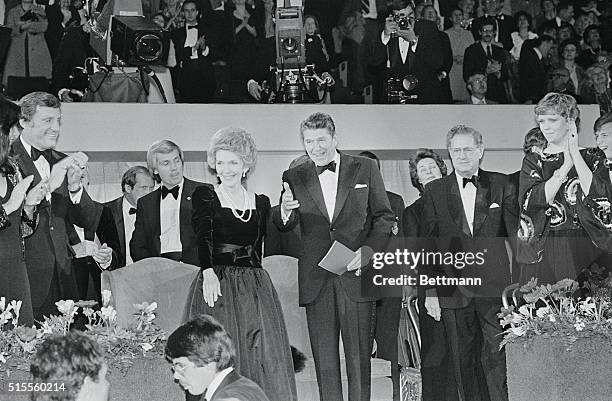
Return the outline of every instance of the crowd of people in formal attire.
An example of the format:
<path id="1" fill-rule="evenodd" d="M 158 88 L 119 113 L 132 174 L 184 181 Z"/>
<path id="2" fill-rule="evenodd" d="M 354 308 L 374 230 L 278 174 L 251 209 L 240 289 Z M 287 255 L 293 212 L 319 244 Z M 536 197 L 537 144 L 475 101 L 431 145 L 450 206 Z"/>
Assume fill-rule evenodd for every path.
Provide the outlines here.
<path id="1" fill-rule="evenodd" d="M 612 112 L 599 117 L 592 128 L 597 148 L 579 149 L 580 112 L 574 96 L 549 92 L 533 109 L 537 126 L 525 135 L 523 167 L 512 175 L 482 170 L 480 166 L 487 137 L 470 126 L 454 125 L 445 136 L 453 171 L 449 173 L 441 155 L 429 149 L 420 149 L 410 160 L 410 179 L 422 196 L 406 208 L 401 197 L 386 190 L 376 155 L 366 151 L 356 157 L 339 150 L 335 122 L 330 114 L 313 113 L 299 124 L 299 138 L 306 152 L 283 172 L 279 206 L 272 207 L 269 197 L 248 190 L 246 184 L 258 160 L 255 138 L 244 128 L 222 128 L 211 137 L 206 159 L 218 182 L 212 184 L 194 181 L 184 176 L 184 154 L 179 145 L 167 139 L 154 142 L 147 151 L 146 167 L 132 167 L 122 175 L 122 197 L 103 204 L 89 198 L 86 154 L 79 152 L 67 155 L 55 150 L 60 134 L 61 112 L 59 99 L 47 93 L 37 91 L 22 98 L 19 105 L 0 100 L 0 296 L 23 301 L 19 323 L 31 325 L 56 312 L 55 301 L 88 297 L 100 302 L 100 273 L 156 256 L 200 267 L 198 285 L 188 313 L 190 320 L 169 336 L 166 354 L 181 387 L 197 399 L 222 399 L 210 383 L 240 382 L 236 395 L 257 387 L 254 397 L 237 400 L 297 400 L 294 362 L 279 297 L 261 260 L 265 254 L 282 253 L 298 258 L 298 292 L 296 300 L 305 310 L 320 400 L 337 401 L 343 399 L 339 344 L 341 334 L 348 378 L 348 400 L 369 400 L 371 393 L 371 352 L 376 338 L 379 356 L 392 362 L 393 399 L 400 399 L 397 334 L 402 297 L 418 297 L 420 315 L 423 400 L 507 400 L 505 353 L 499 347 L 502 330 L 498 320 L 502 291 L 513 282 L 524 283 L 534 277 L 544 284 L 568 278 L 580 281 L 586 267 L 611 267 Z M 481 278 L 480 286 L 440 285 L 405 286 L 395 298 L 364 292 L 363 280 L 372 272 L 371 253 L 402 249 L 462 252 L 489 249 L 483 266 L 467 266 L 460 271 L 448 266 L 418 266 L 419 275 Z M 336 240 L 356 253 L 344 271 L 334 274 L 319 264 Z M 105 369 L 100 359 L 99 368 L 84 375 L 103 386 Z M 48 347 L 68 347 L 83 337 L 50 340 Z M 214 331 L 215 347 L 188 345 L 188 341 L 208 342 Z M 42 347 L 41 358 L 69 358 Z M 48 368 L 47 363 L 38 361 L 34 374 Z M 94 345 L 78 352 L 99 353 Z M 91 277 L 95 288 L 87 287 Z"/>
<path id="2" fill-rule="evenodd" d="M 389 98 L 389 78 L 401 79 L 410 75 L 418 82 L 405 102 L 424 104 L 475 104 L 536 103 L 548 91 L 572 94 L 579 103 L 599 104 L 603 113 L 612 110 L 612 93 L 610 87 L 610 67 L 612 61 L 612 6 L 608 1 L 584 0 L 416 0 L 389 1 L 385 0 L 304 0 L 305 62 L 314 65 L 318 74 L 339 77 L 339 64 L 346 60 L 349 93 L 336 98 L 338 102 L 355 103 L 366 85 L 372 85 L 374 103 L 398 102 Z M 269 66 L 276 66 L 276 2 L 272 0 L 166 0 L 142 2 L 144 15 L 167 32 L 170 39 L 169 58 L 162 63 L 170 68 L 176 100 L 187 103 L 244 102 L 260 100 L 262 88 L 274 85 Z M 7 0 L 5 17 L 0 14 L 0 23 L 11 29 L 10 44 L 3 73 L 3 85 L 7 84 L 9 77 L 44 77 L 51 80 L 53 94 L 74 84 L 75 67 L 83 67 L 86 58 L 95 55 L 89 44 L 90 19 L 104 9 L 105 1 L 51 1 L 49 5 L 38 5 L 32 0 Z"/>

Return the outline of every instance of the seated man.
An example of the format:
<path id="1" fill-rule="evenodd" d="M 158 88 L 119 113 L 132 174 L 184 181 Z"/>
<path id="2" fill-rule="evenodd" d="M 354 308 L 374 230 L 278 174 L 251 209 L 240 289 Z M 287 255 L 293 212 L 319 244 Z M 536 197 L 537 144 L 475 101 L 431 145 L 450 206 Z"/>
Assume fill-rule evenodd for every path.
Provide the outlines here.
<path id="1" fill-rule="evenodd" d="M 188 392 L 187 399 L 191 400 L 212 401 L 270 401 L 258 385 L 237 373 L 234 369 L 235 350 L 232 341 L 222 325 L 209 315 L 202 315 L 178 327 L 169 337 L 165 349 L 166 359 L 172 363 L 172 369 L 175 379 L 184 390 Z"/>
<path id="2" fill-rule="evenodd" d="M 72 331 L 65 335 L 48 337 L 40 346 L 31 364 L 30 371 L 34 382 L 56 383 L 58 386 L 64 384 L 64 391 L 58 392 L 32 392 L 31 400 L 35 401 L 59 400 L 66 401 L 108 401 L 110 384 L 106 378 L 107 366 L 104 360 L 102 351 L 96 342 L 84 334 L 77 331 Z"/>
<path id="3" fill-rule="evenodd" d="M 485 75 L 481 73 L 475 73 L 468 78 L 466 85 L 470 98 L 465 102 L 468 104 L 474 104 L 478 105 L 485 104 L 499 104 L 492 100 L 486 98 L 487 86 L 487 79 Z"/>

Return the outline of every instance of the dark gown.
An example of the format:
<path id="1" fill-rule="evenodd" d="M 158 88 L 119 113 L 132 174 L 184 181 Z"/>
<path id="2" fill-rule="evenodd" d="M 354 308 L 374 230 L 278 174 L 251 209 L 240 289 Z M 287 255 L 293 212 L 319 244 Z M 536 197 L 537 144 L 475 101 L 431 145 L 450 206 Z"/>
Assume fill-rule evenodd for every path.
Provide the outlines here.
<path id="1" fill-rule="evenodd" d="M 232 338 L 236 349 L 235 366 L 239 373 L 257 383 L 264 391 L 271 401 L 288 401 L 297 400 L 296 386 L 288 336 L 278 296 L 267 273 L 261 266 L 263 243 L 270 207 L 269 197 L 256 194 L 256 207 L 247 223 L 235 218 L 231 209 L 222 207 L 215 191 L 208 187 L 200 187 L 193 193 L 193 223 L 197 238 L 201 268 L 212 267 L 219 278 L 222 295 L 211 309 L 204 301 L 201 290 L 197 290 L 191 311 L 192 316 L 202 313 L 210 314 L 220 321 Z M 202 277 L 200 276 L 198 288 L 202 289 Z"/>
<path id="2" fill-rule="evenodd" d="M 253 78 L 253 70 L 257 57 L 258 44 L 256 39 L 246 28 L 242 28 L 237 34 L 234 34 L 233 45 L 230 51 L 229 58 L 231 77 L 234 80 L 247 80 Z M 232 15 L 232 33 L 234 33 L 236 28 L 242 23 L 242 20 Z M 253 26 L 253 13 L 251 13 L 250 25 Z"/>
<path id="3" fill-rule="evenodd" d="M 34 224 L 28 225 L 22 221 L 22 207 L 7 216 L 0 216 L 0 297 L 5 297 L 7 305 L 11 300 L 22 301 L 19 320 L 19 325 L 32 326 L 34 322 L 30 290 L 29 280 L 25 263 L 25 259 L 23 238 L 33 233 L 33 228 Z M 10 197 L 15 184 L 17 183 L 17 176 L 10 174 L 7 177 L 7 192 L 4 197 L 0 196 L 0 205 L 6 203 Z"/>
<path id="4" fill-rule="evenodd" d="M 544 186 L 547 180 L 553 176 L 554 171 L 563 165 L 564 153 L 548 154 L 530 152 L 525 156 L 520 174 L 519 195 L 521 214 L 518 238 L 520 261 L 524 263 L 522 266 L 520 282 L 524 283 L 534 276 L 540 284 L 553 283 L 565 278 L 577 279 L 580 272 L 605 256 L 605 252 L 597 247 L 592 238 L 609 238 L 610 232 L 604 226 L 593 224 L 595 217 L 585 209 L 583 195 L 575 168 L 570 169 L 567 181 L 562 184 L 556 195 L 552 206 L 546 202 Z M 585 149 L 580 151 L 586 163 L 594 173 L 603 167 L 605 157 L 599 149 Z M 595 173 L 593 182 L 598 183 Z M 608 198 L 608 217 L 610 203 Z"/>

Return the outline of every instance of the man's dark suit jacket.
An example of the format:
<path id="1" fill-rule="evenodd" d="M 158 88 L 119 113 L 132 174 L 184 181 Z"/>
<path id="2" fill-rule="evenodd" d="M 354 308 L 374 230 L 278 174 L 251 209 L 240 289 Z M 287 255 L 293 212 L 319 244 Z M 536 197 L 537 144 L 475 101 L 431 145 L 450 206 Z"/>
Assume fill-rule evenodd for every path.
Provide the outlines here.
<path id="1" fill-rule="evenodd" d="M 496 20 L 497 20 L 499 41 L 507 51 L 511 50 L 513 46 L 512 38 L 511 37 L 511 33 L 516 30 L 516 25 L 512 16 L 503 14 L 495 16 Z M 474 19 L 472 23 L 472 33 L 476 42 L 480 41 L 481 36 L 479 32 L 485 19 L 485 15 Z"/>
<path id="2" fill-rule="evenodd" d="M 506 61 L 505 51 L 497 46 L 491 44 L 492 59 L 501 63 L 501 74 L 499 78 L 492 74 L 486 74 L 486 69 L 488 60 L 485 51 L 480 42 L 477 42 L 467 47 L 464 54 L 463 75 L 464 81 L 467 81 L 470 76 L 476 73 L 480 73 L 487 76 L 487 85 L 488 89 L 485 98 L 493 100 L 499 103 L 507 103 L 507 97 L 504 85 L 504 82 L 508 80 L 508 67 Z"/>
<path id="3" fill-rule="evenodd" d="M 275 223 L 281 232 L 292 230 L 296 224 L 300 225 L 303 248 L 298 262 L 299 303 L 303 306 L 314 301 L 327 281 L 336 276 L 318 265 L 336 239 L 354 251 L 363 246 L 368 246 L 376 252 L 384 250 L 394 223 L 394 218 L 379 170 L 374 160 L 340 153 L 340 161 L 337 193 L 334 214 L 331 220 L 328 216 L 320 183 L 313 161 L 308 161 L 283 173 L 283 181 L 288 183 L 295 197 L 300 202 L 300 207 L 292 212 L 287 224 L 283 224 L 280 211 L 274 214 Z M 341 283 L 350 299 L 357 302 L 373 300 L 361 295 L 361 279 L 352 272 L 346 272 L 340 277 Z"/>
<path id="4" fill-rule="evenodd" d="M 160 219 L 161 187 L 138 199 L 135 226 L 130 243 L 130 253 L 134 262 L 151 257 L 159 257 L 161 253 L 161 247 L 160 236 L 161 232 Z M 182 247 L 182 262 L 199 266 L 198 248 L 195 234 L 191 223 L 192 215 L 192 194 L 197 187 L 204 185 L 211 185 L 190 180 L 185 177 L 180 202 L 180 236 Z"/>
<path id="5" fill-rule="evenodd" d="M 443 30 L 438 32 L 443 53 L 443 63 L 438 72 L 439 73 L 443 71 L 446 73 L 446 77 L 441 80 L 442 92 L 442 98 L 444 103 L 451 104 L 453 103 L 453 97 L 450 85 L 450 80 L 449 75 L 453 65 L 453 55 L 449 37 Z"/>
<path id="6" fill-rule="evenodd" d="M 486 105 L 491 105 L 498 104 L 498 102 L 491 100 L 485 97 Z M 468 99 L 463 102 L 463 104 L 476 104 L 474 103 L 473 103 L 471 95 L 470 97 L 469 95 Z"/>
<path id="7" fill-rule="evenodd" d="M 120 196 L 119 198 L 109 201 L 104 204 L 111 212 L 113 217 L 118 237 L 119 244 L 117 252 L 118 252 L 118 267 L 124 267 L 126 264 L 126 254 L 125 231 L 125 227 L 123 217 L 123 201 L 124 197 Z"/>
<path id="8" fill-rule="evenodd" d="M 543 62 L 538 56 L 535 50 L 529 43 L 525 43 L 521 49 L 519 64 L 519 82 L 521 102 L 531 100 L 535 105 L 546 93 L 546 87 L 547 75 L 546 68 Z"/>
<path id="9" fill-rule="evenodd" d="M 63 182 L 51 195 L 51 203 L 44 199 L 37 208 L 39 217 L 39 223 L 37 228 L 31 236 L 25 238 L 25 246 L 26 264 L 30 281 L 32 304 L 35 310 L 42 307 L 45 302 L 50 293 L 54 274 L 57 274 L 61 299 L 76 299 L 78 294 L 72 270 L 72 260 L 73 254 L 69 238 L 76 233 L 72 224 L 76 224 L 85 228 L 95 228 L 95 208 L 93 202 L 84 189 L 79 205 L 73 205 L 68 192 L 67 180 L 65 178 Z M 11 149 L 17 160 L 22 176 L 34 175 L 32 188 L 41 181 L 41 177 L 35 165 L 20 140 L 16 140 Z M 51 166 L 67 156 L 63 153 L 53 150 Z M 36 320 L 43 316 L 35 316 Z M 52 311 L 42 311 L 47 313 Z"/>
<path id="10" fill-rule="evenodd" d="M 474 264 L 458 270 L 452 266 L 444 266 L 437 272 L 431 272 L 429 276 L 441 274 L 450 277 L 478 277 L 482 279 L 482 286 L 463 287 L 441 286 L 437 288 L 440 307 L 452 309 L 466 307 L 474 297 L 499 298 L 504 288 L 510 284 L 510 273 L 508 253 L 505 244 L 507 237 L 511 241 L 516 235 L 518 224 L 518 202 L 515 188 L 506 175 L 498 173 L 485 171 L 481 169 L 478 174 L 479 180 L 476 195 L 473 227 L 474 235 L 470 234 L 455 173 L 429 183 L 424 192 L 424 211 L 422 235 L 431 239 L 434 249 L 440 252 L 480 252 L 486 250 L 484 257 L 485 263 L 481 266 Z"/>
<path id="11" fill-rule="evenodd" d="M 300 237 L 300 231 L 298 226 L 294 227 L 291 231 L 286 231 L 284 232 L 279 230 L 271 217 L 268 220 L 266 230 L 266 239 L 264 242 L 264 256 L 277 255 L 285 255 L 299 258 L 301 253 L 302 245 Z M 271 216 L 275 213 L 279 213 L 280 204 L 271 208 L 270 215 Z"/>
<path id="12" fill-rule="evenodd" d="M 240 375 L 234 370 L 225 377 L 209 401 L 233 401 L 237 400 L 244 401 L 269 401 L 269 399 L 258 385 L 249 379 Z M 201 401 L 205 401 L 204 394 L 203 393 L 199 399 Z M 194 400 L 194 397 L 188 395 L 187 400 Z"/>
<path id="13" fill-rule="evenodd" d="M 435 23 L 424 20 L 417 20 L 414 27 L 415 34 L 419 37 L 415 53 L 409 52 L 405 62 L 402 60 L 399 48 L 399 37 L 391 37 L 386 47 L 381 41 L 380 34 L 375 42 L 374 54 L 370 69 L 372 73 L 379 74 L 386 71 L 388 76 L 402 78 L 406 75 L 411 74 L 415 75 L 419 82 L 416 92 L 418 96 L 417 103 L 425 104 L 442 103 L 442 86 L 437 77 L 438 71 L 442 68 L 444 60 L 442 44 Z M 387 62 L 389 58 L 391 68 L 387 70 Z"/>

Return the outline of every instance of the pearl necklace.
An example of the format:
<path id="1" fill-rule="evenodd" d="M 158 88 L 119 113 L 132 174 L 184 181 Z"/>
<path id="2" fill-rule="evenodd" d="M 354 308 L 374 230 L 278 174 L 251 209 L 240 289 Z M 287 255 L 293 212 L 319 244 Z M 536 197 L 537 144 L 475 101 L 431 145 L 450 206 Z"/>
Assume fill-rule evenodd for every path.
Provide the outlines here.
<path id="1" fill-rule="evenodd" d="M 244 204 L 241 215 L 238 213 L 239 207 L 235 203 L 233 199 L 221 183 L 218 187 L 220 192 L 225 200 L 230 204 L 230 208 L 234 216 L 241 221 L 246 223 L 251 219 L 252 213 L 250 198 L 248 193 L 244 187 L 242 187 L 244 198 Z M 244 218 L 246 217 L 248 213 L 248 217 Z"/>

